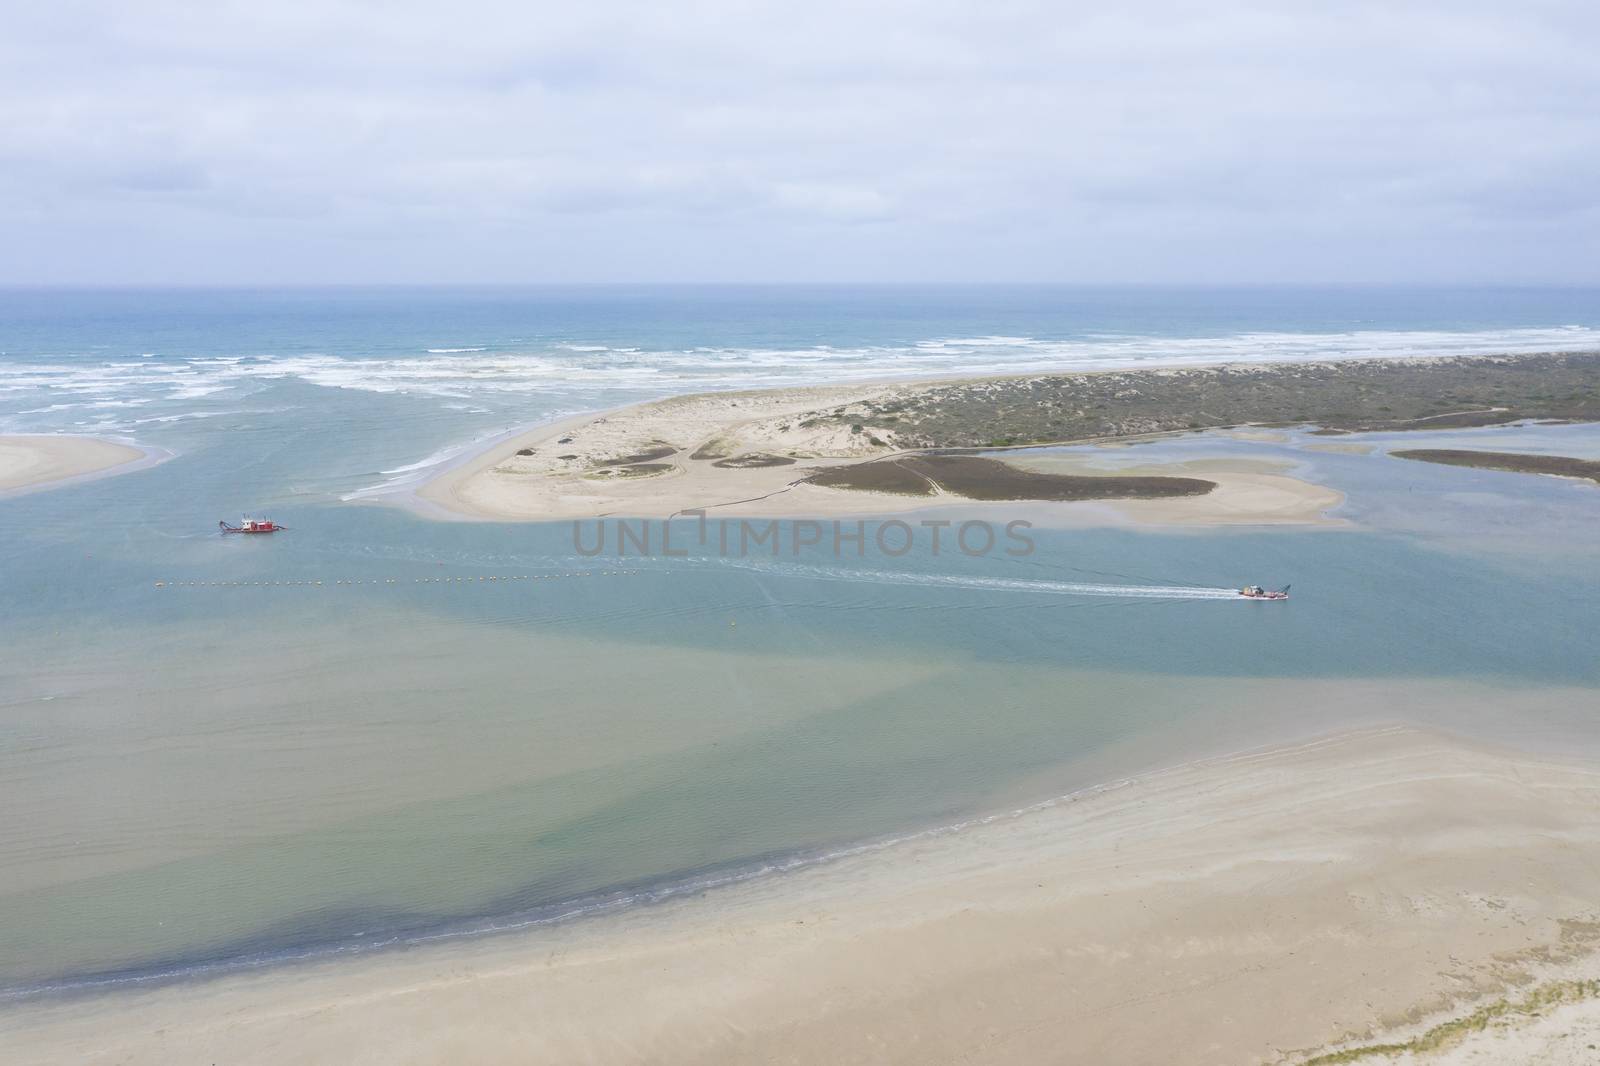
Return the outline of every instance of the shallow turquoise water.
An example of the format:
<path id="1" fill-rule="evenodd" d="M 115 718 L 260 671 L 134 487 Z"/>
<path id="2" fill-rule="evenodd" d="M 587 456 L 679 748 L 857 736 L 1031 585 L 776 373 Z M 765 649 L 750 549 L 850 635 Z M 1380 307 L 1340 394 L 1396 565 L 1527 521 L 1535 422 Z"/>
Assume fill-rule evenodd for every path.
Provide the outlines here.
<path id="1" fill-rule="evenodd" d="M 1577 483 L 1409 463 L 1383 456 L 1336 455 L 1207 436 L 1165 442 L 1130 458 L 1225 454 L 1282 460 L 1345 492 L 1358 531 L 1038 531 L 1032 556 L 795 557 L 582 558 L 568 526 L 436 522 L 362 500 L 363 489 L 402 486 L 433 458 L 511 424 L 675 390 L 840 376 L 1157 358 L 1163 345 L 1197 357 L 1318 353 L 1370 343 L 1399 351 L 1586 338 L 1600 323 L 1590 293 L 1061 293 L 1037 290 L 766 293 L 621 293 L 6 295 L 0 301 L 0 429 L 121 433 L 177 454 L 153 469 L 0 501 L 0 630 L 7 652 L 0 670 L 0 987 L 74 986 L 513 924 L 641 898 L 1101 780 L 1153 762 L 1400 713 L 1438 724 L 1578 744 L 1594 738 L 1600 491 Z M 1493 430 L 1492 445 L 1600 455 L 1591 426 Z M 1295 584 L 1290 604 L 1138 595 L 1156 586 L 1229 587 L 1248 581 Z M 262 507 L 293 530 L 275 538 L 217 537 L 214 522 Z M 1535 718 L 1496 723 L 1493 692 L 1563 694 Z M 1398 697 L 1382 709 L 1325 698 L 1329 690 L 1375 681 Z M 1449 684 L 1490 693 L 1455 719 L 1432 687 Z"/>

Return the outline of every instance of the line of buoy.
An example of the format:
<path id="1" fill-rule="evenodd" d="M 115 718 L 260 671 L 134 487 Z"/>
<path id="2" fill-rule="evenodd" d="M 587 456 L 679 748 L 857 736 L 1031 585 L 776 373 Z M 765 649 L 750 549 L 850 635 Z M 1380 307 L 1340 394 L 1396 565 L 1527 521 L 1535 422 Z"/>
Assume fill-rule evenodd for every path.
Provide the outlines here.
<path id="1" fill-rule="evenodd" d="M 549 574 L 530 574 L 418 577 L 409 579 L 389 577 L 381 578 L 358 578 L 240 581 L 188 580 L 154 581 L 155 589 L 180 588 L 308 587 L 415 584 L 475 585 L 489 583 L 565 579 L 570 578 L 639 575 L 643 570 L 628 570 L 578 571 Z"/>

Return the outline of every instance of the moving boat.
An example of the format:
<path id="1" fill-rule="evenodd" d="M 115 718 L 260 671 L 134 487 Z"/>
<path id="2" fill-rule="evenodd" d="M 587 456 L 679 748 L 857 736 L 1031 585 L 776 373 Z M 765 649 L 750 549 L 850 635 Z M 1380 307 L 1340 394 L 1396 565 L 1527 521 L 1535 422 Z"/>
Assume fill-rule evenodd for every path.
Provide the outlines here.
<path id="1" fill-rule="evenodd" d="M 244 516 L 238 526 L 231 525 L 222 520 L 218 522 L 221 534 L 239 533 L 248 534 L 258 534 L 273 533 L 287 528 L 276 524 L 269 519 L 258 519 Z"/>
<path id="2" fill-rule="evenodd" d="M 1269 590 L 1257 585 L 1248 585 L 1239 590 L 1239 595 L 1244 598 L 1264 600 L 1284 600 L 1288 598 L 1290 585 L 1285 585 L 1281 590 Z"/>

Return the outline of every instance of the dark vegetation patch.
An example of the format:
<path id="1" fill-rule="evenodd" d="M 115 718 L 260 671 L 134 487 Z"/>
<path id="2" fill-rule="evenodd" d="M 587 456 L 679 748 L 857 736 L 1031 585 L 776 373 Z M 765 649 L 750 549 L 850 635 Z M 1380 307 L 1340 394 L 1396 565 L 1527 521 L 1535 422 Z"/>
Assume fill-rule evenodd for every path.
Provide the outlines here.
<path id="1" fill-rule="evenodd" d="M 905 458 L 899 461 L 915 472 L 929 477 L 947 492 L 977 500 L 1030 500 L 1059 501 L 1105 499 L 1156 498 L 1203 495 L 1215 488 L 1215 483 L 1203 479 L 1163 476 L 1102 476 L 1055 474 L 1023 470 L 998 460 L 980 457 L 932 455 Z"/>
<path id="2" fill-rule="evenodd" d="M 669 463 L 638 463 L 611 467 L 602 468 L 593 471 L 586 476 L 593 478 L 607 478 L 612 477 L 627 478 L 646 477 L 666 472 L 674 469 L 674 465 Z"/>
<path id="3" fill-rule="evenodd" d="M 1518 472 L 1586 478 L 1600 483 L 1600 461 L 1558 456 L 1459 449 L 1412 449 L 1391 451 L 1389 454 L 1400 458 L 1448 465 Z"/>
<path id="4" fill-rule="evenodd" d="M 805 481 L 826 487 L 915 496 L 932 496 L 935 489 L 928 479 L 905 466 L 903 460 L 894 459 L 858 463 L 821 469 L 810 475 Z"/>
<path id="5" fill-rule="evenodd" d="M 1100 476 L 1053 474 L 1022 470 L 995 459 L 950 455 L 919 455 L 830 468 L 813 475 L 807 480 L 830 487 L 915 495 L 931 495 L 930 482 L 949 494 L 980 501 L 1065 501 L 1160 498 L 1203 495 L 1216 487 L 1214 482 L 1192 478 L 1155 476 Z"/>
<path id="6" fill-rule="evenodd" d="M 714 462 L 713 467 L 730 469 L 752 469 L 777 467 L 793 465 L 795 460 L 789 457 L 757 452 L 752 452 Z"/>
<path id="7" fill-rule="evenodd" d="M 691 460 L 718 460 L 727 458 L 728 454 L 722 441 L 718 440 L 711 440 L 700 445 L 691 455 Z"/>
<path id="8" fill-rule="evenodd" d="M 594 462 L 595 467 L 603 467 L 624 466 L 644 463 L 674 455 L 679 450 L 668 444 L 657 442 L 643 451 L 633 454 Z"/>

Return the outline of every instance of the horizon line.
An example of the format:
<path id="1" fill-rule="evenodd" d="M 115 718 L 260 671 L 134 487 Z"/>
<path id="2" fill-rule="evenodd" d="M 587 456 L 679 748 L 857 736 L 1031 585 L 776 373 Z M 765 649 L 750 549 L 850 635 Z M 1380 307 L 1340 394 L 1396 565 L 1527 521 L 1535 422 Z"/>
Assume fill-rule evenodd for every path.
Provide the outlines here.
<path id="1" fill-rule="evenodd" d="M 523 289 L 702 288 L 797 289 L 806 288 L 1024 288 L 1057 289 L 1359 289 L 1600 289 L 1600 281 L 1556 280 L 1527 281 L 1367 280 L 1296 281 L 1273 280 L 1185 281 L 911 280 L 821 280 L 796 281 L 702 280 L 678 281 L 632 280 L 519 281 L 356 281 L 307 281 L 150 282 L 128 281 L 38 282 L 0 281 L 0 291 L 144 291 L 167 290 L 216 291 L 338 289 Z"/>

